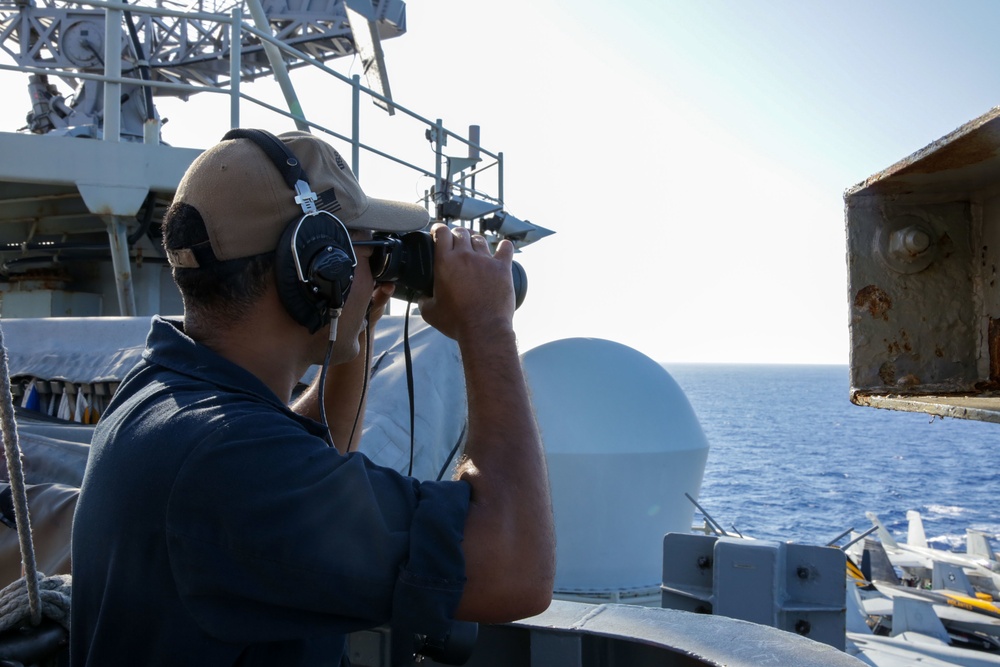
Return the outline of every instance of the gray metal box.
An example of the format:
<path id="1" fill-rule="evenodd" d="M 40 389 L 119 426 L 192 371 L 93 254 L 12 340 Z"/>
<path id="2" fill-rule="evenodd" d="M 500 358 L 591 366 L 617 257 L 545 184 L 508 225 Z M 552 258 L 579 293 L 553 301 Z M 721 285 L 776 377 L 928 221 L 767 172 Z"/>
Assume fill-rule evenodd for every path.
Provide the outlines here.
<path id="1" fill-rule="evenodd" d="M 664 536 L 662 607 L 716 614 L 757 623 L 796 633 L 843 650 L 845 642 L 846 556 L 838 549 L 767 541 L 673 533 Z"/>

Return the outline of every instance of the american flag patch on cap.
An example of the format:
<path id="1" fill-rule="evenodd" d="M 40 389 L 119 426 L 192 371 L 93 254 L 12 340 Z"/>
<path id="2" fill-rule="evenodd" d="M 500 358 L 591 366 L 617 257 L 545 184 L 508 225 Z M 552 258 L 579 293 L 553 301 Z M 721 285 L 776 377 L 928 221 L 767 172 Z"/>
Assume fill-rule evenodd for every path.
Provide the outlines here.
<path id="1" fill-rule="evenodd" d="M 333 213 L 340 211 L 342 207 L 337 199 L 334 187 L 319 194 L 316 204 L 318 209 Z"/>

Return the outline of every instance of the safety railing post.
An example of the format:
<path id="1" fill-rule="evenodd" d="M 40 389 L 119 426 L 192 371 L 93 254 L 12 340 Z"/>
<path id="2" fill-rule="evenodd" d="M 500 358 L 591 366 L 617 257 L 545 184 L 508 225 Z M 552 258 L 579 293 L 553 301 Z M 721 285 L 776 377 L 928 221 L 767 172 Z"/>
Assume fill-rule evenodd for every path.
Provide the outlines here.
<path id="1" fill-rule="evenodd" d="M 497 190 L 498 194 L 498 199 L 501 204 L 504 202 L 504 169 L 503 152 L 498 152 L 497 155 L 498 181 L 498 186 Z"/>
<path id="2" fill-rule="evenodd" d="M 121 121 L 121 84 L 115 81 L 120 80 L 122 73 L 121 35 L 122 19 L 123 15 L 121 9 L 108 7 L 105 16 L 105 44 L 104 55 L 105 75 L 107 79 L 104 83 L 103 110 L 103 140 L 116 142 L 120 141 Z"/>
<path id="3" fill-rule="evenodd" d="M 442 178 L 443 164 L 443 155 L 444 135 L 443 120 L 438 117 L 433 130 L 434 136 L 433 136 L 435 155 L 435 174 L 434 197 L 435 203 L 440 204 L 444 202 L 444 197 L 446 196 L 444 184 Z"/>
<path id="4" fill-rule="evenodd" d="M 360 95 L 361 91 L 360 82 L 360 76 L 356 74 L 352 78 L 352 148 L 351 165 L 356 178 L 360 178 L 359 170 L 360 150 Z"/>
<path id="5" fill-rule="evenodd" d="M 242 10 L 239 6 L 231 11 L 230 39 L 230 128 L 240 127 L 240 89 L 242 65 Z"/>

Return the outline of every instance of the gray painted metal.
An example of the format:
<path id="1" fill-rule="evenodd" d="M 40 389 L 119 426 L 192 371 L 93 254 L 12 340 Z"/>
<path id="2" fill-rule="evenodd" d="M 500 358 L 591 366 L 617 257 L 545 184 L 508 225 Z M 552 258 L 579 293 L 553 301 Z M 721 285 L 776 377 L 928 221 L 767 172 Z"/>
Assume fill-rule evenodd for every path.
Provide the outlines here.
<path id="1" fill-rule="evenodd" d="M 195 0 L 192 11 L 169 11 L 157 0 L 141 0 L 126 7 L 134 12 L 138 31 L 155 79 L 162 82 L 182 82 L 216 86 L 225 82 L 230 70 L 221 58 L 229 52 L 230 36 L 226 25 L 217 21 L 208 12 L 227 12 L 243 3 L 229 0 Z M 80 46 L 80 23 L 85 20 L 90 28 L 99 28 L 104 11 L 77 6 L 69 7 L 61 0 L 41 0 L 30 5 L 10 4 L 0 8 L 0 31 L 9 37 L 0 47 L 22 66 L 34 65 L 47 68 L 98 68 L 98 63 L 86 49 Z M 262 5 L 280 42 L 300 48 L 311 57 L 321 61 L 356 53 L 343 1 L 338 0 L 306 0 L 292 4 L 282 0 L 263 0 Z M 405 3 L 401 0 L 376 0 L 372 12 L 379 39 L 388 39 L 405 33 Z M 271 63 L 263 52 L 263 44 L 248 38 L 242 50 L 241 73 L 248 79 L 271 75 Z M 98 3 L 90 7 L 125 7 L 123 3 Z M 303 60 L 290 60 L 287 64 L 291 69 L 305 65 Z M 158 88 L 158 94 L 178 94 L 166 88 Z M 36 27 L 43 22 L 48 28 L 40 32 Z M 163 21 L 157 17 L 171 16 L 176 20 Z"/>
<path id="2" fill-rule="evenodd" d="M 105 45 L 104 59 L 105 65 L 105 74 L 113 80 L 122 77 L 122 10 L 109 8 L 105 12 L 105 20 L 103 40 Z M 114 142 L 120 141 L 122 112 L 121 107 L 121 101 L 122 88 L 121 84 L 113 81 L 109 81 L 104 84 L 103 115 L 103 140 Z"/>
<path id="3" fill-rule="evenodd" d="M 1000 254 L 1000 106 L 845 192 L 845 203 L 848 256 L 851 350 L 851 399 L 855 404 L 924 412 L 938 415 L 1000 422 L 1000 291 L 996 285 Z"/>
<path id="4" fill-rule="evenodd" d="M 381 98 L 372 98 L 376 105 L 382 108 L 391 116 L 396 113 L 391 101 L 391 93 L 379 31 L 379 27 L 371 0 L 345 0 L 344 3 L 348 20 L 353 37 L 354 46 L 362 61 L 363 70 L 369 87 L 378 92 Z"/>
<path id="5" fill-rule="evenodd" d="M 135 297 L 133 287 L 128 245 L 126 223 L 122 216 L 112 215 L 105 218 L 108 230 L 109 243 L 115 277 L 119 314 L 124 317 L 131 317 L 136 315 Z"/>
<path id="6" fill-rule="evenodd" d="M 145 239 L 135 218 L 152 192 L 153 224 L 161 218 L 184 171 L 200 151 L 159 145 L 158 120 L 136 125 L 137 108 L 123 112 L 116 103 L 104 117 L 106 141 L 83 141 L 69 136 L 0 134 L 0 260 L 10 279 L 0 283 L 0 295 L 10 295 L 6 315 L 80 315 L 79 304 L 89 304 L 86 315 L 179 313 L 177 290 L 163 278 L 168 275 L 159 243 Z M 14 58 L 21 72 L 84 82 L 87 102 L 73 113 L 92 114 L 102 105 L 97 90 L 105 89 L 105 106 L 120 90 L 136 101 L 140 80 L 121 76 L 122 59 L 107 55 L 121 51 L 126 62 L 134 56 L 121 28 L 121 11 L 126 7 L 139 19 L 141 38 L 155 73 L 156 93 L 184 96 L 215 88 L 228 71 L 232 124 L 239 123 L 240 77 L 269 73 L 260 45 L 281 50 L 290 67 L 310 65 L 354 87 L 351 138 L 313 124 L 308 125 L 352 143 L 352 166 L 357 171 L 361 149 L 423 174 L 434 173 L 361 142 L 359 126 L 360 93 L 399 111 L 419 124 L 436 128 L 441 143 L 449 135 L 473 148 L 469 140 L 389 100 L 386 96 L 324 66 L 321 61 L 354 51 L 342 0 L 308 0 L 291 8 L 281 0 L 261 0 L 260 4 L 277 33 L 263 32 L 241 23 L 240 2 L 197 2 L 197 9 L 223 10 L 232 5 L 231 15 L 173 11 L 144 0 L 131 4 L 93 0 L 80 7 L 63 8 L 58 0 L 42 0 L 42 4 L 0 8 L 1 48 Z M 378 0 L 365 11 L 367 28 L 381 40 L 405 32 L 405 4 L 400 0 Z M 75 116 L 56 121 L 55 130 L 98 137 L 96 126 L 83 133 Z M 302 115 L 293 99 L 290 114 L 257 99 L 248 100 L 299 122 Z M 81 38 L 104 47 L 107 69 L 80 42 Z M 454 191 L 476 194 L 459 180 L 444 189 L 442 200 Z M 496 158 L 497 191 L 502 193 L 503 164 Z M 219 58 L 228 51 L 233 57 L 227 69 Z M 143 135 L 147 141 L 118 142 L 120 134 L 134 140 Z M 47 90 L 47 80 L 41 79 L 33 90 Z M 494 157 L 499 155 L 477 145 L 475 150 Z M 438 164 L 449 158 L 438 151 Z"/>
<path id="7" fill-rule="evenodd" d="M 185 170 L 201 151 L 162 145 L 152 145 L 135 142 L 124 143 L 97 141 L 61 136 L 0 133 L 0 153 L 5 159 L 0 160 L 0 187 L 6 198 L 14 198 L 23 188 L 10 188 L 11 184 L 30 184 L 54 186 L 68 186 L 77 190 L 90 212 L 99 215 L 115 215 L 134 216 L 140 208 L 146 195 L 150 190 L 172 194 Z M 45 190 L 36 187 L 39 196 L 52 192 L 63 195 L 72 194 L 72 190 L 61 189 Z M 0 222 L 7 216 L 7 204 L 0 200 L 0 210 L 5 212 Z M 104 224 L 99 221 L 98 228 L 103 230 Z"/>
<path id="8" fill-rule="evenodd" d="M 846 556 L 840 549 L 769 541 L 668 532 L 663 538 L 663 569 L 662 602 L 663 607 L 730 617 L 770 626 L 805 636 L 843 651 L 845 638 L 845 586 Z"/>
<path id="9" fill-rule="evenodd" d="M 238 6 L 231 11 L 232 22 L 228 27 L 231 47 L 230 52 L 230 117 L 231 127 L 240 127 L 240 79 L 241 81 L 240 70 L 242 59 L 242 41 L 240 37 L 240 26 L 242 22 L 242 10 Z"/>
<path id="10" fill-rule="evenodd" d="M 148 277 L 152 282 L 139 286 L 146 296 L 162 291 L 158 275 L 132 265 L 128 240 L 129 226 L 138 227 L 136 216 L 150 192 L 160 193 L 162 207 L 168 203 L 183 173 L 200 151 L 155 144 L 84 139 L 65 136 L 0 133 L 0 239 L 0 243 L 11 244 L 0 252 L 0 260 L 20 262 L 31 256 L 25 244 L 91 244 L 93 249 L 109 249 L 111 257 L 114 299 L 104 299 L 104 313 L 131 316 L 138 314 L 134 276 Z M 50 273 L 42 287 L 79 293 L 94 291 L 93 267 L 65 264 L 63 272 L 77 271 L 66 280 L 59 271 Z M 152 259 L 162 255 L 162 250 L 147 240 L 141 238 L 137 251 Z M 163 302 L 161 298 L 147 298 L 149 313 L 158 311 Z M 10 287 L 20 292 L 27 284 L 22 281 Z M 96 293 L 104 292 L 104 285 L 97 280 Z"/>
<path id="11" fill-rule="evenodd" d="M 305 121 L 304 115 L 296 93 L 289 77 L 287 67 L 277 46 L 270 42 L 264 41 L 262 45 L 274 77 L 278 83 L 290 112 L 295 121 L 296 127 L 299 131 L 310 132 L 309 126 Z M 246 0 L 247 5 L 256 26 L 260 31 L 270 34 L 271 30 L 265 11 L 260 0 Z"/>
<path id="12" fill-rule="evenodd" d="M 856 667 L 863 663 L 841 651 L 797 635 L 761 625 L 719 616 L 695 614 L 676 610 L 624 605 L 594 605 L 556 601 L 543 614 L 515 623 L 497 626 L 480 626 L 479 638 L 466 667 L 592 667 L 617 665 L 632 667 L 745 667 L 765 665 L 808 667 Z M 349 648 L 352 664 L 358 667 L 389 667 L 389 630 L 382 629 L 351 634 Z M 433 661 L 425 661 L 426 665 L 438 665 Z"/>

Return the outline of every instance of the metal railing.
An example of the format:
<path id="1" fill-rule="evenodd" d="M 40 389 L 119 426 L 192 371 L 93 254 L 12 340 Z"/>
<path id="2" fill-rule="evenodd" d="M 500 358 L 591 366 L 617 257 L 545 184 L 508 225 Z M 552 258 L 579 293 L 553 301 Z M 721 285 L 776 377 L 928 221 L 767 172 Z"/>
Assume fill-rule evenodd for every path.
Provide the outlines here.
<path id="1" fill-rule="evenodd" d="M 230 14 L 190 12 L 104 0 L 87 0 L 73 5 L 105 10 L 105 35 L 123 34 L 123 13 L 129 12 L 165 18 L 194 19 L 228 25 L 230 50 L 217 56 L 230 60 L 229 82 L 218 87 L 166 81 L 147 81 L 137 77 L 122 76 L 121 40 L 105 39 L 103 74 L 66 69 L 0 64 L 0 70 L 56 76 L 65 79 L 98 81 L 104 84 L 103 140 L 120 142 L 121 126 L 121 85 L 128 85 L 173 91 L 185 95 L 204 93 L 230 96 L 230 127 L 240 127 L 241 102 L 252 104 L 289 119 L 301 127 L 315 130 L 350 144 L 352 169 L 358 175 L 362 152 L 384 159 L 424 176 L 435 179 L 429 195 L 436 204 L 454 195 L 472 196 L 503 205 L 503 153 L 489 150 L 474 140 L 445 127 L 441 119 L 432 120 L 362 84 L 358 75 L 348 76 L 334 70 L 319 60 L 274 38 L 272 34 L 245 23 L 242 7 L 235 8 Z M 275 49 L 286 58 L 296 59 L 352 88 L 351 131 L 346 134 L 305 119 L 294 98 L 289 96 L 290 85 L 283 67 L 275 61 L 274 73 L 285 94 L 289 109 L 283 109 L 264 100 L 247 94 L 241 88 L 241 52 L 245 34 Z M 418 131 L 432 141 L 435 157 L 433 170 L 418 165 L 362 140 L 360 117 L 362 95 L 387 105 L 420 125 Z M 466 147 L 473 158 L 449 158 L 442 150 L 448 139 L 453 139 Z M 496 170 L 496 190 L 489 192 L 476 188 L 476 176 Z M 151 144 L 159 141 L 159 121 L 150 121 L 155 126 L 144 132 L 144 141 Z M 262 11 L 258 0 L 246 0 L 252 11 Z M 491 159 L 485 164 L 480 164 L 481 155 Z M 455 168 L 454 161 L 465 168 Z"/>

